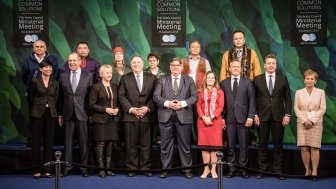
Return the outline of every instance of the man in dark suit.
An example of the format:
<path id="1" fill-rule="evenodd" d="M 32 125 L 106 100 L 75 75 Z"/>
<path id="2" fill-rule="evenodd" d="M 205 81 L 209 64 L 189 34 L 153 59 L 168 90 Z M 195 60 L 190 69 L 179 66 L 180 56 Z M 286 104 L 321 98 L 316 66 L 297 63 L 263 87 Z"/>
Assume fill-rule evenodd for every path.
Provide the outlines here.
<path id="1" fill-rule="evenodd" d="M 170 63 L 170 68 L 171 74 L 160 78 L 159 82 L 155 90 L 153 98 L 158 106 L 158 118 L 161 137 L 161 160 L 163 169 L 171 168 L 173 152 L 174 138 L 173 134 L 175 129 L 176 132 L 181 162 L 181 167 L 187 167 L 192 165 L 191 148 L 191 132 L 193 121 L 193 107 L 197 100 L 197 92 L 195 84 L 192 78 L 186 75 L 182 75 L 182 61 L 178 58 L 174 58 Z M 193 177 L 190 170 L 186 170 L 185 175 L 189 179 Z M 162 172 L 160 176 L 161 178 L 165 178 L 168 176 L 167 172 Z"/>
<path id="2" fill-rule="evenodd" d="M 132 177 L 136 175 L 133 170 L 139 169 L 143 170 L 147 170 L 151 167 L 150 152 L 150 111 L 154 109 L 152 97 L 154 90 L 156 78 L 154 75 L 143 71 L 144 62 L 140 56 L 133 56 L 130 61 L 132 72 L 122 76 L 120 82 L 118 93 L 118 98 L 124 112 L 123 116 L 125 139 L 125 151 L 126 149 L 125 158 L 126 168 L 131 170 L 130 171 L 127 176 Z M 152 174 L 146 171 L 145 176 L 152 176 Z"/>
<path id="3" fill-rule="evenodd" d="M 257 76 L 254 80 L 257 104 L 257 111 L 255 117 L 255 123 L 259 128 L 259 142 L 258 161 L 260 171 L 267 171 L 267 159 L 268 143 L 270 132 L 272 133 L 272 138 L 274 147 L 273 150 L 273 171 L 277 174 L 282 174 L 283 143 L 284 127 L 290 123 L 291 103 L 291 98 L 289 84 L 287 78 L 284 76 L 276 73 L 277 64 L 275 55 L 270 54 L 265 57 L 265 62 L 264 67 L 266 72 L 264 74 Z M 257 178 L 262 178 L 264 175 L 257 175 Z M 279 177 L 282 181 L 285 178 L 279 175 Z"/>
<path id="4" fill-rule="evenodd" d="M 75 128 L 77 127 L 79 134 L 80 156 L 80 163 L 86 165 L 88 160 L 88 132 L 87 121 L 88 117 L 87 113 L 88 103 L 88 98 L 89 90 L 93 83 L 93 79 L 92 74 L 82 71 L 80 67 L 81 61 L 80 56 L 76 53 L 69 53 L 68 60 L 70 71 L 61 74 L 60 80 L 61 102 L 60 104 L 63 108 L 59 108 L 62 116 L 59 117 L 59 121 L 60 125 L 63 125 L 63 119 L 65 124 L 65 161 L 70 162 L 70 164 L 73 160 L 72 155 L 72 146 Z M 64 175 L 68 175 L 72 168 L 71 167 L 67 167 L 64 172 Z M 86 169 L 82 167 L 82 175 L 86 177 L 88 174 Z"/>
<path id="5" fill-rule="evenodd" d="M 239 165 L 242 167 L 246 167 L 248 160 L 248 128 L 252 126 L 254 114 L 255 114 L 255 94 L 252 81 L 247 78 L 240 75 L 241 71 L 241 63 L 237 60 L 231 60 L 229 69 L 231 73 L 231 76 L 221 82 L 221 87 L 225 94 L 225 106 L 224 117 L 224 126 L 227 130 L 228 142 L 228 163 L 230 163 L 230 168 L 229 172 L 227 176 L 229 178 L 233 177 L 236 171 L 233 165 L 235 164 L 235 154 L 236 138 L 238 137 L 239 144 L 240 148 L 239 153 Z M 246 170 L 242 169 L 240 173 L 243 178 L 247 178 L 249 177 Z"/>

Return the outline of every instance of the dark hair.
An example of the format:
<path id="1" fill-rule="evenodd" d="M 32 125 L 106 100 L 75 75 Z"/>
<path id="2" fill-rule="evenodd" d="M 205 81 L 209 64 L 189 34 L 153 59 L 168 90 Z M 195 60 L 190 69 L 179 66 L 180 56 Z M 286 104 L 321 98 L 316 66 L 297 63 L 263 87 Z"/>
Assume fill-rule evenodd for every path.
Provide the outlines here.
<path id="1" fill-rule="evenodd" d="M 235 30 L 232 35 L 232 36 L 237 33 L 242 33 L 245 38 L 245 33 L 243 31 L 239 30 Z"/>
<path id="2" fill-rule="evenodd" d="M 49 66 L 52 66 L 51 62 L 50 62 L 47 60 L 42 60 L 42 62 L 40 62 L 39 67 L 41 68 Z"/>
<path id="3" fill-rule="evenodd" d="M 80 41 L 77 43 L 77 48 L 80 44 L 84 44 L 87 45 L 88 49 L 89 48 L 89 44 L 85 41 Z"/>
<path id="4" fill-rule="evenodd" d="M 150 59 L 148 58 L 154 57 L 158 60 L 159 60 L 159 56 L 155 53 L 152 53 L 152 52 L 148 54 L 147 59 L 148 60 Z"/>
<path id="5" fill-rule="evenodd" d="M 189 49 L 191 45 L 193 43 L 198 43 L 201 47 L 201 42 L 198 40 L 194 39 L 190 41 L 189 44 Z"/>

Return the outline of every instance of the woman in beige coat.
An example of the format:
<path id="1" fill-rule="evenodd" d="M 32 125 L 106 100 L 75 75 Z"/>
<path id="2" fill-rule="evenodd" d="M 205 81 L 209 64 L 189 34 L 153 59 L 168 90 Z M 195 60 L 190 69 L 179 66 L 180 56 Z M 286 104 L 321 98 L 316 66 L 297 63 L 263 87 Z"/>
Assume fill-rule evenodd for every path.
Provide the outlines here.
<path id="1" fill-rule="evenodd" d="M 325 94 L 324 90 L 320 89 L 314 87 L 318 78 L 318 74 L 309 69 L 304 72 L 304 78 L 305 88 L 296 91 L 295 95 L 294 108 L 295 113 L 297 117 L 297 145 L 301 147 L 301 155 L 305 168 L 305 176 L 317 176 L 317 170 L 319 162 L 320 157 L 320 153 L 323 125 L 323 116 L 326 110 L 326 101 Z"/>

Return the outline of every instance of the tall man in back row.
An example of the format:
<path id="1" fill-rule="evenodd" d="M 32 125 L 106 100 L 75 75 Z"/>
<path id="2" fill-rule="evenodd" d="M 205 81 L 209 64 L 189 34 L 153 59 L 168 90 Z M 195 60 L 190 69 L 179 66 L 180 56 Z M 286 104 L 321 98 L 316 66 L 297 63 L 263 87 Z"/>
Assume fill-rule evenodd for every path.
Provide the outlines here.
<path id="1" fill-rule="evenodd" d="M 94 59 L 89 56 L 90 48 L 89 49 L 89 44 L 85 41 L 81 41 L 77 43 L 77 52 L 81 59 L 80 60 L 80 64 L 81 70 L 88 73 L 92 73 L 94 80 L 94 82 L 100 81 L 101 79 L 99 74 L 100 64 Z M 69 71 L 69 65 L 68 61 L 65 65 L 64 63 L 64 71 Z"/>
<path id="2" fill-rule="evenodd" d="M 241 64 L 241 76 L 247 77 L 251 80 L 253 81 L 253 79 L 257 76 L 261 74 L 261 69 L 260 62 L 258 58 L 257 54 L 253 49 L 249 48 L 245 45 L 245 35 L 243 31 L 238 30 L 233 32 L 233 43 L 234 47 L 230 49 L 225 52 L 222 58 L 222 65 L 221 67 L 219 80 L 220 82 L 225 79 L 229 77 L 231 74 L 229 70 L 230 66 L 229 63 L 233 60 L 238 60 Z"/>

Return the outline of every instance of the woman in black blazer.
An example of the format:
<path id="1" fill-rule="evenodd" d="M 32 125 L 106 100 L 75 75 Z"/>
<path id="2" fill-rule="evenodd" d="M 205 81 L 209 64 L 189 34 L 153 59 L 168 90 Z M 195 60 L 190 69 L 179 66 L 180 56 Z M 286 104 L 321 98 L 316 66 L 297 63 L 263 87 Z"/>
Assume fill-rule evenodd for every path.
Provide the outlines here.
<path id="1" fill-rule="evenodd" d="M 33 165 L 41 165 L 40 152 L 41 141 L 43 141 L 43 163 L 50 162 L 52 159 L 53 152 L 54 138 L 55 124 L 57 120 L 56 103 L 58 99 L 59 82 L 50 77 L 53 71 L 51 63 L 44 59 L 40 64 L 40 68 L 41 74 L 39 77 L 33 78 L 31 83 L 28 88 L 28 99 L 31 106 L 30 114 L 31 124 L 32 137 L 31 138 L 32 142 L 31 149 L 32 161 Z M 49 166 L 45 168 L 44 173 L 44 177 L 51 178 L 52 176 L 50 173 L 51 168 Z M 38 179 L 42 177 L 41 170 L 37 168 L 34 172 L 34 178 Z"/>
<path id="2" fill-rule="evenodd" d="M 111 82 L 112 76 L 112 67 L 109 65 L 102 65 L 99 71 L 99 73 L 102 79 L 99 83 L 95 84 L 91 89 L 89 97 L 89 105 L 91 112 L 91 119 L 93 123 L 93 131 L 94 139 L 96 143 L 96 154 L 99 168 L 103 168 L 105 163 L 106 167 L 110 169 L 112 149 L 113 143 L 119 139 L 118 132 L 118 115 L 119 111 L 117 97 L 117 85 Z M 101 170 L 99 172 L 99 177 L 105 177 L 105 171 Z M 107 175 L 112 176 L 115 174 L 111 171 L 107 171 Z"/>

